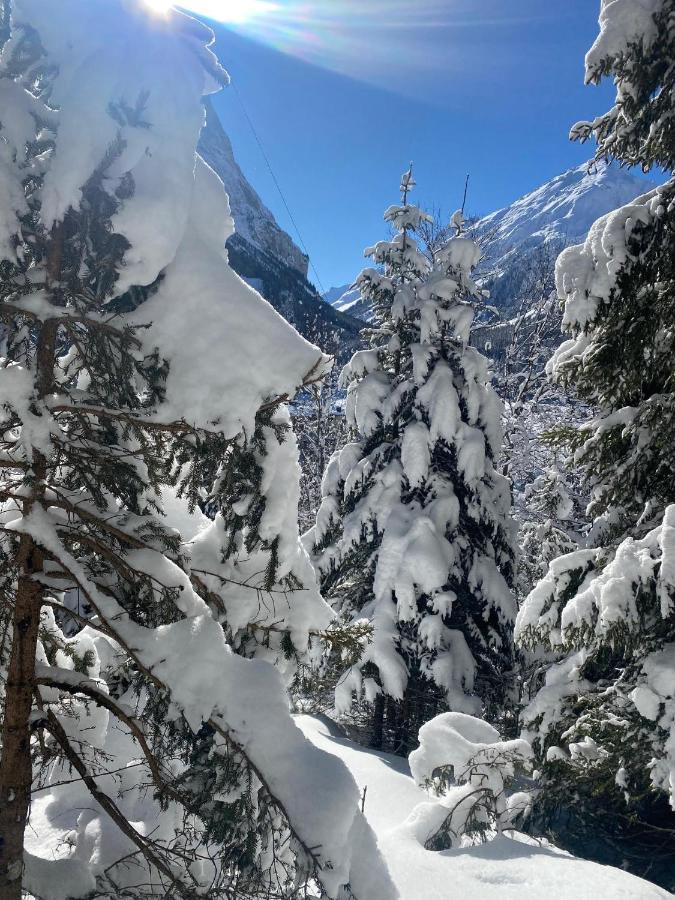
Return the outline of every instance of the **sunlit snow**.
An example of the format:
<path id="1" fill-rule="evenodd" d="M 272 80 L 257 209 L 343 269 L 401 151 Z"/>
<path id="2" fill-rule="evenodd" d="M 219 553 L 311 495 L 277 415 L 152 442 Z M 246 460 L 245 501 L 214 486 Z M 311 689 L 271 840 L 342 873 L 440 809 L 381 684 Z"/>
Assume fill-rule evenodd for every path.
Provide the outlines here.
<path id="1" fill-rule="evenodd" d="M 449 900 L 453 898 L 479 898 L 483 900 L 540 900 L 545 897 L 561 900 L 595 900 L 598 896 L 617 900 L 666 900 L 669 894 L 657 886 L 619 869 L 576 858 L 542 840 L 536 841 L 523 834 L 513 831 L 477 845 L 439 852 L 427 850 L 415 839 L 413 827 L 414 811 L 430 800 L 429 795 L 415 784 L 406 760 L 386 753 L 370 751 L 339 735 L 335 726 L 310 716 L 297 716 L 296 723 L 316 746 L 341 759 L 352 773 L 362 794 L 366 818 L 376 833 L 379 844 L 402 900 Z"/>

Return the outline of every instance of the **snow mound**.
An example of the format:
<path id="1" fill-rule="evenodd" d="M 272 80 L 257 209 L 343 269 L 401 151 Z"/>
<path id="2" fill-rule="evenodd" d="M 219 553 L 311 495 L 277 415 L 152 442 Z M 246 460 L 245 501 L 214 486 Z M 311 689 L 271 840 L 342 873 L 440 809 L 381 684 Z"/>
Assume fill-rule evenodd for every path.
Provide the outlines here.
<path id="1" fill-rule="evenodd" d="M 388 754 L 369 751 L 344 738 L 333 736 L 328 725 L 313 716 L 299 716 L 295 720 L 307 737 L 318 747 L 340 758 L 350 770 L 365 797 L 365 816 L 377 835 L 378 842 L 402 900 L 448 900 L 452 898 L 472 898 L 476 900 L 541 900 L 545 897 L 555 900 L 596 900 L 599 896 L 613 900 L 664 900 L 672 895 L 651 883 L 618 869 L 576 858 L 544 842 L 538 842 L 517 832 L 511 832 L 486 843 L 440 852 L 428 851 L 401 825 L 417 806 L 429 799 L 427 794 L 415 785 L 405 760 Z"/>

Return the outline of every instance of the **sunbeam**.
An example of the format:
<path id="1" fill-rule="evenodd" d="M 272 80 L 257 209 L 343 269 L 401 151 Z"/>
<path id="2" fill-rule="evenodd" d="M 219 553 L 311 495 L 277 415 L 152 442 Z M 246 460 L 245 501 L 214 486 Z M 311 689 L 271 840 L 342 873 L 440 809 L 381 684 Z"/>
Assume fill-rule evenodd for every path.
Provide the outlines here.
<path id="1" fill-rule="evenodd" d="M 417 94 L 421 86 L 426 93 L 431 89 L 427 75 L 432 72 L 457 72 L 471 63 L 470 41 L 465 37 L 469 30 L 513 26 L 523 21 L 491 2 L 478 13 L 470 0 L 369 0 L 332 0 L 328 3 L 302 0 L 185 0 L 173 3 L 168 0 L 140 0 L 152 9 L 166 12 L 173 6 L 225 25 L 243 35 L 282 52 L 331 71 L 403 93 Z"/>
<path id="2" fill-rule="evenodd" d="M 171 8 L 176 7 L 201 16 L 230 25 L 240 25 L 251 21 L 261 15 L 275 13 L 281 5 L 270 0 L 191 0 L 185 3 L 175 3 L 171 0 L 141 0 L 144 4 L 152 10 L 160 14 L 166 14 Z"/>

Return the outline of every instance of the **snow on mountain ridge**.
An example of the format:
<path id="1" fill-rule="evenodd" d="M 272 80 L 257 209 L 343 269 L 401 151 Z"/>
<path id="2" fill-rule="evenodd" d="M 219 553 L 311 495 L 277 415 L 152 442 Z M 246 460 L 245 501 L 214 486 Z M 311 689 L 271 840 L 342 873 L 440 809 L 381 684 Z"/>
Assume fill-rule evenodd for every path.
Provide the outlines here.
<path id="1" fill-rule="evenodd" d="M 350 283 L 340 286 L 332 287 L 324 293 L 322 295 L 324 301 L 335 307 L 341 300 L 344 294 L 350 291 L 351 287 Z"/>
<path id="2" fill-rule="evenodd" d="M 528 252 L 553 239 L 562 246 L 582 242 L 593 223 L 601 216 L 633 200 L 654 186 L 648 179 L 615 165 L 600 162 L 591 164 L 586 163 L 566 171 L 518 199 L 510 205 L 480 218 L 474 226 L 475 233 L 485 241 L 486 262 L 499 279 L 492 285 L 492 298 L 496 305 L 509 306 L 508 292 L 515 296 L 520 274 L 527 263 Z"/>
<path id="3" fill-rule="evenodd" d="M 358 288 L 353 288 L 344 293 L 336 304 L 336 308 L 343 312 L 347 312 L 353 309 L 356 305 L 362 301 L 361 293 Z"/>
<path id="4" fill-rule="evenodd" d="M 624 169 L 603 163 L 596 163 L 590 172 L 588 162 L 559 175 L 520 198 L 509 206 L 496 211 L 480 219 L 478 225 L 482 229 L 499 228 L 494 238 L 516 242 L 552 229 L 560 233 L 562 227 L 570 238 L 583 238 L 598 217 L 648 191 L 651 182 Z M 565 229 L 565 220 L 572 227 Z"/>
<path id="5" fill-rule="evenodd" d="M 480 269 L 491 273 L 485 281 L 491 292 L 491 303 L 508 311 L 517 300 L 519 290 L 537 249 L 548 242 L 554 242 L 554 256 L 565 246 L 582 242 L 596 219 L 616 208 L 630 202 L 653 187 L 653 183 L 642 176 L 617 166 L 600 162 L 582 164 L 555 177 L 519 198 L 509 205 L 478 219 L 470 229 L 484 245 L 484 254 Z M 331 289 L 322 296 L 334 309 L 368 320 L 369 310 L 349 284 Z"/>
<path id="6" fill-rule="evenodd" d="M 342 313 L 346 313 L 355 318 L 367 322 L 371 319 L 371 308 L 369 303 L 362 298 L 359 288 L 349 284 L 339 287 L 335 287 L 330 289 L 322 295 L 325 302 L 329 304 L 334 309 Z"/>

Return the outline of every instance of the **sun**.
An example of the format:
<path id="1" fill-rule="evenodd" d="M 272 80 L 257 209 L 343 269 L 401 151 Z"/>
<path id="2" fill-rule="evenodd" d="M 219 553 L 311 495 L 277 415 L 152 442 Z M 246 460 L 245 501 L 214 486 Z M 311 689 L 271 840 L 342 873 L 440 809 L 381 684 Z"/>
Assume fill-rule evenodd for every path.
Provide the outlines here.
<path id="1" fill-rule="evenodd" d="M 150 9 L 151 11 L 161 15 L 167 14 L 174 4 L 173 4 L 172 0 L 142 0 L 144 6 Z"/>
<path id="2" fill-rule="evenodd" d="M 243 24 L 266 12 L 276 10 L 278 4 L 265 0 L 142 0 L 144 5 L 157 14 L 165 15 L 174 7 L 203 16 L 210 19 L 228 24 Z"/>

